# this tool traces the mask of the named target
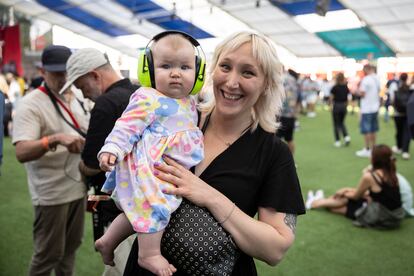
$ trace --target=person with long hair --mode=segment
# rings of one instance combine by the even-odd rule
[[[348,134],[347,129],[344,122],[347,112],[348,96],[350,92],[348,88],[346,80],[343,73],[338,73],[336,76],[336,81],[334,85],[331,90],[331,100],[333,108],[332,109],[332,116],[333,120],[335,141],[334,146],[339,148],[341,145],[340,138],[341,134],[344,140],[344,145],[347,146],[349,145],[351,139]]]
[[[371,166],[363,171],[362,175],[356,188],[350,187],[341,188],[334,194],[328,198],[318,199],[311,202],[307,201],[307,205],[312,209],[325,208],[334,213],[342,215],[353,220],[357,220],[360,212],[369,205],[375,202],[379,203],[382,209],[394,214],[396,220],[400,220],[404,217],[398,180],[396,170],[396,160],[390,147],[381,144],[374,146],[371,159]]]

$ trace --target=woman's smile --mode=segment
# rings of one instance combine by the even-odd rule
[[[236,101],[242,98],[243,96],[239,94],[229,93],[222,90],[221,89],[222,96],[227,100]]]

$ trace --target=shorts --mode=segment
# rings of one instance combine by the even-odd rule
[[[279,138],[283,138],[286,142],[289,142],[293,140],[293,134],[295,126],[295,118],[285,117],[281,117],[280,120],[281,125],[276,134]]]
[[[353,220],[355,219],[355,211],[362,207],[366,200],[362,199],[355,200],[349,199],[347,204],[347,208],[345,216]]]
[[[311,92],[306,96],[306,100],[308,104],[315,104],[317,102],[318,98],[318,96],[316,92]]]
[[[369,113],[363,114],[361,115],[360,126],[360,131],[362,134],[373,133],[378,131],[379,130],[378,121],[378,112],[374,112],[376,113]]]

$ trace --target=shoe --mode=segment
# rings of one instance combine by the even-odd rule
[[[393,147],[392,145],[392,149],[393,153],[397,154],[401,154],[402,152],[402,150],[398,148],[398,147],[394,145]]]
[[[367,158],[371,157],[371,150],[364,148],[363,149],[358,151],[354,154],[357,154],[355,155],[359,157],[363,157]]]
[[[401,157],[403,158],[401,159],[408,160],[410,159],[410,154],[407,152],[403,152]]]
[[[315,118],[316,117],[316,113],[314,112],[308,112],[307,115],[308,118]]]
[[[311,205],[314,200],[315,195],[314,194],[312,190],[309,190],[307,195],[307,199],[305,203],[305,207],[307,210],[311,209]]]
[[[300,122],[297,120],[296,119],[294,129],[295,131],[299,131],[300,129]]]
[[[339,148],[340,146],[341,148],[341,144],[340,141],[335,141],[334,146]]]
[[[316,191],[314,195],[314,200],[324,199],[325,198],[324,195],[324,191],[321,189],[320,189]]]
[[[344,138],[344,142],[345,146],[349,146],[351,140],[350,136],[345,136]]]

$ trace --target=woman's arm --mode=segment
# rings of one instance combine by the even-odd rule
[[[372,184],[372,177],[370,173],[368,172],[364,172],[362,176],[356,189],[350,190],[344,194],[344,196],[350,199],[357,200],[365,197],[367,191],[368,191]]]
[[[296,214],[277,213],[274,209],[259,207],[258,220],[252,218],[236,207],[234,211],[222,226],[229,232],[240,249],[245,253],[253,257],[263,261],[270,265],[275,265],[279,263],[288,249],[294,241],[295,236],[296,218]],[[231,206],[233,203],[222,194],[217,191],[216,199],[212,199],[206,206],[219,222],[227,216]]]
[[[183,196],[197,205],[203,207],[207,207],[213,215],[232,236],[238,246],[242,251],[251,256],[266,262],[270,265],[276,265],[282,258],[284,254],[294,241],[294,231],[296,224],[296,215],[292,214],[279,213],[271,208],[259,208],[259,221],[252,218],[235,206],[233,202],[217,190],[206,183],[186,169],[167,157],[164,158],[168,165],[160,164],[156,168],[155,175],[161,179],[175,185],[176,187],[164,192],[171,194]]]
[[[335,192],[334,197],[344,197],[346,193],[354,192],[355,190],[355,188],[347,187],[343,187],[345,188],[341,188]]]

